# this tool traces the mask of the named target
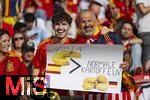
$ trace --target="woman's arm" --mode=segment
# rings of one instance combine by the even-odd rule
[[[130,45],[138,43],[139,44],[143,44],[143,40],[139,38],[135,38],[133,39],[129,39],[129,44],[132,44]]]

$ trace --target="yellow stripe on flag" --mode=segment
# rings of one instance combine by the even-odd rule
[[[47,70],[50,71],[61,71],[61,67],[52,66],[48,66]]]
[[[60,74],[61,70],[61,66],[60,65],[52,64],[48,64],[47,71],[46,69],[47,73]]]

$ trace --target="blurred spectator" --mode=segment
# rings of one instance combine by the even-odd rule
[[[41,28],[37,26],[37,21],[35,16],[33,15],[35,14],[30,13],[26,13],[24,16],[24,22],[26,23],[27,27],[27,35],[28,39],[31,39],[35,45],[35,49],[37,49],[38,44],[43,40],[49,37],[49,35],[44,32]],[[34,25],[35,23],[35,27]]]
[[[26,37],[24,33],[19,32],[15,32],[13,37],[12,38],[12,48],[10,52],[10,55],[14,56],[19,57],[21,61],[22,61],[21,55],[22,57],[22,53],[21,49],[22,45],[26,39]]]
[[[15,56],[9,55],[9,49],[8,51],[10,44],[10,40],[9,33],[6,31],[2,29],[0,29],[0,67],[1,67],[0,71],[0,75],[28,75],[28,71],[26,67],[23,63],[20,62],[19,58]]]
[[[89,5],[89,10],[94,13],[97,19],[98,23],[98,24],[102,24],[106,21],[105,17],[100,19],[99,16],[101,13],[104,17],[105,15],[104,11],[105,12],[104,10],[103,15],[101,11],[105,9],[103,9],[102,1],[98,0],[93,0]]]
[[[69,12],[70,13],[72,14],[73,13],[77,14],[78,11],[78,7],[80,0],[66,0],[66,8]]]
[[[36,14],[37,16],[42,18],[46,20],[46,19],[50,19],[53,15],[54,8],[53,10],[54,6],[53,8],[54,1],[52,0],[32,0],[36,3],[37,7]]]
[[[97,19],[98,19],[98,16],[100,12],[100,9],[102,5],[101,3],[96,1],[92,1],[89,6],[89,10],[94,13]]]
[[[20,22],[16,22],[14,26],[14,31],[17,32],[21,33],[25,35],[26,35],[27,29],[27,25],[24,23]]]
[[[22,54],[23,63],[25,64],[31,76],[32,74],[32,62],[34,55],[35,47],[34,49],[34,44],[31,40],[27,40],[29,41],[26,41],[23,43],[21,48]]]
[[[148,72],[150,69],[149,69],[150,67],[150,63],[147,62],[150,62],[150,50],[149,52],[150,48],[150,0],[135,0],[136,2],[136,7],[137,21],[138,33],[141,38],[143,41],[143,49],[142,62],[145,67],[145,71]]]
[[[114,2],[109,2],[108,7],[106,10],[106,18],[109,19],[106,23],[103,24],[107,26],[111,29],[111,30],[116,32],[118,28],[119,26],[120,28],[120,22],[122,22],[122,20],[132,21],[134,19],[132,17],[134,16],[130,17],[129,14],[125,13],[122,12],[119,7],[121,6],[118,7]],[[117,4],[119,2],[118,0]]]
[[[129,21],[131,21],[133,17],[135,12],[134,8],[132,8],[134,3],[133,1],[135,0],[112,0],[113,1],[110,3],[114,3],[119,10],[120,12],[121,17]],[[131,7],[130,5],[131,3]],[[129,2],[130,2],[130,3],[129,4]]]
[[[48,20],[43,19],[37,16],[36,15],[36,8],[33,6],[28,6],[25,10],[25,16],[27,12],[28,13],[32,13],[36,18],[36,21],[34,21],[33,27],[36,27],[34,26],[42,28],[43,31],[50,36],[52,35],[51,28],[47,27]],[[23,21],[25,20],[20,20]]]
[[[131,60],[133,61],[129,61],[131,66],[129,72],[134,72],[134,74],[138,74],[142,73],[143,69],[142,68],[141,58],[142,54],[142,49],[141,44],[143,43],[142,39],[141,39],[136,36],[136,31],[137,33],[135,26],[131,23],[127,21],[124,21],[121,26],[120,29],[119,33],[121,37],[125,50],[124,52],[124,56],[127,56],[128,54],[131,55],[132,59]],[[130,59],[129,57],[128,61]]]

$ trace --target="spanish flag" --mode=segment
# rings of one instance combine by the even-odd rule
[[[60,74],[61,72],[61,66],[60,65],[52,64],[48,64],[48,66],[46,72],[49,73],[56,74]]]

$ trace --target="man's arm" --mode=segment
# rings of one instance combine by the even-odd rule
[[[144,3],[139,3],[137,6],[142,14],[144,15],[148,13],[150,13],[150,6],[145,6]]]

